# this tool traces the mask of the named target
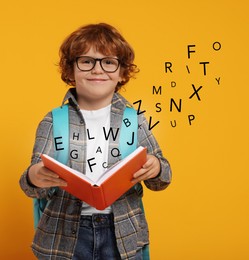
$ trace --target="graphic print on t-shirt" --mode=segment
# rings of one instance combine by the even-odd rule
[[[87,153],[86,175],[93,180],[95,180],[105,171],[108,166],[108,153],[109,139],[108,137],[110,133],[110,113],[111,105],[98,110],[91,111],[85,110],[81,110],[82,113],[85,120],[86,126]]]

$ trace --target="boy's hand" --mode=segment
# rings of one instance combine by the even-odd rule
[[[146,162],[141,169],[136,172],[133,176],[134,178],[132,181],[134,184],[138,182],[146,180],[151,178],[155,178],[160,172],[160,163],[159,161],[155,156],[151,155],[147,155],[147,160]]]
[[[60,186],[67,186],[67,183],[63,180],[55,173],[51,171],[45,167],[44,166],[42,162],[40,162],[30,167],[28,174],[29,182],[30,180],[31,184],[35,185],[36,187],[45,188]]]

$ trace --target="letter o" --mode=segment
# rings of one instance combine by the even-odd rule
[[[214,42],[213,44],[213,48],[215,51],[219,51],[221,48],[221,43],[219,42]]]

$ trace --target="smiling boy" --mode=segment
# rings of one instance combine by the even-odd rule
[[[99,259],[103,260],[132,259],[142,259],[142,249],[149,244],[147,221],[140,207],[140,198],[142,194],[133,189],[128,191],[109,207],[101,211],[90,206],[59,188],[55,193],[53,187],[66,186],[66,182],[43,166],[40,157],[42,153],[54,156],[53,136],[51,131],[53,122],[50,111],[38,126],[31,164],[21,177],[20,182],[21,187],[28,196],[34,198],[48,198],[49,202],[39,223],[32,246],[33,251],[38,259]],[[117,92],[138,71],[134,63],[134,53],[131,47],[115,28],[107,24],[102,23],[83,26],[68,36],[63,43],[60,49],[60,65],[62,81],[71,86],[62,103],[69,102],[70,150],[77,150],[78,157],[69,156],[68,165],[93,179],[97,178],[105,169],[104,165],[108,161],[108,167],[114,164],[119,158],[112,156],[111,150],[118,147],[118,138],[114,138],[110,135],[108,139],[104,139],[101,134],[102,129],[120,129],[125,107],[131,105]],[[141,187],[141,180],[150,190],[163,190],[168,186],[171,180],[171,171],[168,161],[163,157],[162,152],[154,136],[148,129],[148,123],[141,113],[138,117],[139,128],[138,133],[138,145],[146,147],[148,152],[147,161],[139,171],[134,174],[133,182]],[[87,163],[90,158],[94,158],[97,164],[90,168]]]

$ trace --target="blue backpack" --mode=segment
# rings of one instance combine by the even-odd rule
[[[62,106],[52,110],[53,124],[53,134],[54,138],[60,137],[63,142],[63,149],[59,150],[55,150],[55,159],[59,161],[64,164],[67,164],[70,144],[69,141],[69,109],[68,103]],[[122,160],[124,158],[132,152],[137,148],[137,130],[138,126],[137,113],[135,109],[128,107],[125,108],[123,118],[121,129],[120,136],[119,148]],[[35,228],[37,228],[39,221],[48,202],[46,199],[37,199],[33,199],[34,207],[34,224]],[[149,247],[148,245],[143,248],[143,260],[149,260]],[[138,191],[138,193],[142,192],[140,184],[133,187]],[[128,141],[132,133],[134,140],[132,145],[127,142]],[[144,211],[142,199],[140,201],[142,210]],[[128,125],[126,119],[130,120]],[[56,190],[56,188],[53,189]]]

